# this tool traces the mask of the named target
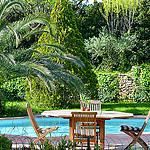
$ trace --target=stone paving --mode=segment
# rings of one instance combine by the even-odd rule
[[[106,134],[106,136],[105,145],[106,149],[116,149],[121,150],[125,148],[132,140],[132,138],[127,135],[123,133],[113,134],[113,133],[111,134]],[[142,137],[147,144],[150,145],[150,133],[143,133],[141,137]],[[137,147],[141,147],[140,145],[136,143],[136,144],[133,148],[133,149],[137,149]],[[144,148],[139,148],[142,149]]]
[[[115,134],[117,133],[113,133],[111,134],[106,134],[105,145],[105,149],[114,150],[114,149],[117,150],[121,150],[125,148],[131,141],[132,140],[129,136],[124,134],[125,133],[121,133]],[[13,148],[21,147],[23,146],[28,147],[31,141],[32,141],[36,138],[23,136],[8,135],[4,135],[13,141]],[[147,144],[150,145],[150,133],[144,133],[143,132],[142,137]],[[61,137],[51,137],[50,140],[52,144],[57,145],[55,144],[61,141]],[[136,147],[131,148],[134,149],[144,149],[142,148],[141,148],[139,144],[136,144]],[[66,140],[70,139],[69,138],[67,135]],[[1,137],[1,133],[0,135]]]

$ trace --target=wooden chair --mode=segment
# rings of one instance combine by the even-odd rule
[[[124,149],[131,149],[131,147],[135,145],[136,141],[137,142],[146,150],[150,149],[149,148],[147,144],[145,142],[140,136],[141,136],[148,122],[150,115],[150,109],[149,112],[144,123],[142,127],[135,127],[123,125],[121,125],[121,131],[122,131],[134,139],[131,141],[131,143]]]
[[[72,122],[73,134],[72,132],[73,138],[73,142],[79,142],[80,145],[77,146],[83,146],[82,144],[86,143],[87,144],[87,136],[90,140],[90,143],[93,143],[94,145],[95,146],[97,142],[96,135],[96,118],[97,112],[89,112],[85,111],[87,112],[74,112],[70,113],[72,114]],[[87,146],[87,145],[83,145],[86,146]],[[81,139],[81,143],[80,141]]]
[[[81,111],[84,106],[86,108],[89,107],[89,110],[92,111],[97,111],[97,113],[101,114],[101,101],[99,100],[88,100],[83,102],[81,101],[80,103]],[[96,126],[97,132],[96,131],[97,137],[98,140],[100,136],[100,129],[99,125]]]
[[[99,111],[101,114],[101,102],[97,100],[87,100],[87,102],[82,102],[81,100],[80,105],[81,109],[83,107],[87,107],[85,108],[89,107],[90,111]],[[87,105],[87,103],[88,103],[88,104]]]
[[[43,145],[43,142],[48,140],[47,139],[45,136],[50,133],[58,129],[60,127],[56,127],[44,128],[39,128],[39,127],[35,119],[33,114],[29,103],[27,103],[26,106],[27,108],[27,112],[32,125],[35,132],[38,138],[34,140],[33,144],[34,143],[35,144],[40,140]]]

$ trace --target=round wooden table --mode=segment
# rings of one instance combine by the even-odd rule
[[[99,125],[100,127],[100,148],[104,149],[104,145],[105,133],[105,120],[116,119],[128,119],[133,117],[133,114],[132,113],[128,113],[112,111],[103,111],[101,112],[97,111],[96,119],[98,127]],[[42,113],[41,114],[47,117],[61,117],[65,119],[69,119],[69,139],[72,140],[72,132],[73,134],[72,127],[72,117],[71,112],[76,112],[76,111],[80,112],[82,110],[54,110],[52,111],[45,111]]]

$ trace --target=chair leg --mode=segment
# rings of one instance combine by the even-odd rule
[[[131,149],[131,147],[135,145],[136,141],[132,140],[132,142],[123,150],[127,150]]]
[[[39,139],[38,138],[34,140],[33,143],[35,145],[38,143]]]
[[[43,141],[45,141],[46,143],[47,139],[46,137],[45,137],[43,137]]]
[[[122,131],[131,137],[133,138],[133,139],[129,145],[124,149],[126,150],[131,149],[131,147],[135,145],[136,141],[136,136],[135,138],[136,134],[130,133],[132,132]]]
[[[144,141],[142,138],[138,137],[138,135],[134,133],[129,132],[125,132],[126,134],[133,138],[132,142],[124,149],[126,150],[131,149],[131,147],[135,145],[136,141],[137,142],[146,150],[148,150],[149,147],[148,146]]]
[[[138,143],[146,150],[150,149],[149,148],[149,146],[145,143],[143,139],[139,137],[137,140]]]
[[[34,145],[38,143],[39,139],[43,145],[44,141],[45,141],[46,143],[47,139],[46,137],[40,137],[43,135],[41,133],[41,136],[40,136],[36,139],[35,139],[33,143],[34,143]]]
[[[145,143],[143,139],[139,138],[135,141],[136,140],[132,140],[132,142],[124,149],[127,150],[131,149],[131,147],[133,147],[137,141],[145,150],[148,150],[149,148],[149,146]]]
[[[139,134],[132,133],[134,141],[138,142],[145,150],[148,150],[149,147],[148,146],[140,136]]]

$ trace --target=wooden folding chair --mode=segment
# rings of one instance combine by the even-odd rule
[[[145,142],[140,136],[141,136],[148,122],[150,115],[150,109],[149,112],[144,123],[142,127],[135,127],[123,125],[121,125],[121,131],[122,131],[134,139],[131,141],[131,143],[124,149],[131,149],[131,147],[135,145],[136,141],[137,142],[146,150],[150,149],[149,148],[147,144]]]
[[[73,134],[72,132],[73,138],[73,142],[79,142],[79,145],[77,146],[82,146],[84,145],[82,144],[87,144],[87,136],[89,139],[90,143],[93,143],[95,147],[96,143],[97,145],[96,132],[96,118],[97,112],[89,112],[85,111],[87,112],[74,112],[70,113],[72,114],[72,122]],[[85,145],[84,146],[88,146],[86,145]]]
[[[33,114],[29,103],[26,104],[27,110],[27,112],[32,125],[35,132],[38,138],[34,140],[33,144],[34,143],[35,144],[40,140],[43,145],[44,141],[47,141],[47,138],[45,136],[51,132],[52,132],[58,129],[60,127],[56,127],[44,128],[39,128],[39,127],[35,119]]]

